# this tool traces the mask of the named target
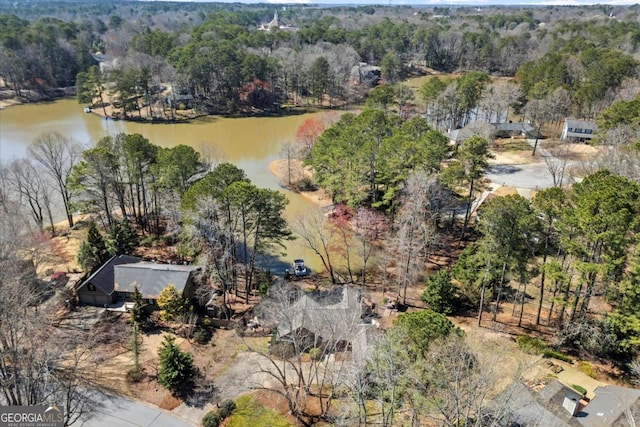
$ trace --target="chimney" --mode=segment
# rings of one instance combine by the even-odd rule
[[[567,410],[571,415],[573,418],[577,415],[579,407],[579,400],[574,397],[565,396],[562,407]]]

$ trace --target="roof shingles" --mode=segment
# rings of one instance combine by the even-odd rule
[[[151,298],[156,299],[159,295],[161,291],[169,285],[173,285],[180,292],[184,291],[190,276],[193,271],[198,270],[198,266],[191,266],[149,263],[143,262],[138,263],[120,265],[114,266],[114,287],[119,292],[134,292],[136,286],[142,294],[144,298]]]

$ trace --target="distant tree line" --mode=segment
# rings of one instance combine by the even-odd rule
[[[70,86],[77,82],[81,101],[101,106],[109,95],[117,114],[130,118],[145,109],[148,117],[173,118],[177,108],[193,107],[204,113],[232,113],[252,108],[272,110],[285,103],[329,105],[359,98],[363,94],[347,83],[352,67],[361,60],[381,67],[384,81],[391,83],[426,66],[439,72],[474,71],[500,76],[516,76],[526,101],[542,99],[560,87],[568,91],[578,116],[593,117],[616,98],[626,79],[637,75],[637,62],[631,58],[640,46],[640,25],[631,19],[635,7],[619,8],[617,19],[609,19],[610,8],[584,7],[576,17],[573,9],[554,7],[535,9],[458,8],[439,15],[435,9],[415,12],[410,8],[377,9],[371,7],[318,10],[300,7],[281,12],[280,17],[297,26],[297,31],[257,31],[258,25],[271,19],[274,10],[244,6],[237,10],[221,5],[191,5],[180,17],[173,5],[136,4],[126,8],[123,3],[115,2],[109,5],[91,5],[73,17],[63,3],[53,7],[63,18],[39,18],[32,21],[12,15],[0,15],[0,76],[20,95],[22,90]],[[90,69],[98,64],[91,54],[101,51],[103,68]]]

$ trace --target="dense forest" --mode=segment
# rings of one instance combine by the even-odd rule
[[[54,88],[77,85],[79,100],[97,107],[112,102],[115,116],[130,117],[144,115],[159,118],[174,117],[175,109],[191,107],[202,113],[231,113],[256,109],[270,111],[289,104],[338,105],[360,99],[365,88],[352,84],[352,68],[361,61],[379,67],[383,81],[391,84],[410,74],[430,72],[478,71],[492,76],[518,77],[525,100],[543,98],[559,87],[567,90],[575,116],[593,117],[619,94],[623,79],[635,75],[640,36],[637,6],[615,8],[611,6],[515,8],[470,8],[352,7],[318,8],[303,5],[281,8],[244,5],[121,2],[99,3],[34,2],[16,9],[5,1],[0,6],[0,74],[5,85],[21,97],[25,91],[46,92]],[[275,11],[285,26],[259,32],[259,26],[271,20]]]

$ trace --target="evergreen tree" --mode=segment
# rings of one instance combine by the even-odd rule
[[[158,375],[158,382],[166,388],[171,391],[173,395],[180,395],[190,383],[195,374],[195,369],[192,354],[182,351],[175,342],[175,337],[171,336],[166,336],[158,353],[160,360],[160,367]]]
[[[452,285],[450,273],[446,270],[442,269],[428,277],[426,283],[427,286],[422,295],[422,300],[428,304],[429,308],[437,313],[445,314],[449,314],[454,311],[455,297],[455,287]]]
[[[109,232],[108,243],[108,251],[110,255],[131,254],[137,245],[138,243],[138,237],[135,231],[129,222],[125,218],[121,221],[118,221],[113,224]]]
[[[149,313],[144,309],[148,306],[144,301],[141,293],[136,286],[134,290],[133,297],[134,305],[130,312],[131,320],[134,323],[138,326],[142,326],[147,322],[149,318]]]
[[[509,273],[515,273],[522,281],[526,280],[528,262],[533,254],[535,243],[539,238],[539,222],[533,209],[528,200],[519,195],[510,195],[489,200],[483,207],[478,225],[483,235],[481,243],[490,253],[495,255],[497,262],[501,269],[500,278],[497,284],[497,292],[493,315],[493,319],[495,322],[501,301],[502,290]]]
[[[466,230],[471,216],[471,208],[476,192],[482,188],[483,184],[483,178],[489,166],[489,161],[493,156],[489,150],[489,144],[487,140],[479,136],[475,136],[465,140],[459,148],[456,154],[456,158],[449,162],[448,167],[442,170],[440,177],[445,184],[455,191],[458,187],[465,187],[468,189],[467,198],[467,204],[463,229],[463,234]]]
[[[394,328],[405,334],[408,339],[409,351],[414,352],[419,355],[426,353],[430,343],[440,338],[445,337],[452,333],[459,334],[463,332],[454,326],[444,315],[428,309],[417,312],[407,313],[400,314],[394,323]]]
[[[138,324],[134,322],[133,325],[132,332],[131,345],[132,349],[134,366],[127,373],[127,379],[130,381],[135,383],[140,381],[143,376],[143,369],[140,363],[140,347],[138,339],[139,331]]]
[[[78,261],[83,270],[91,272],[95,271],[100,266],[106,262],[109,258],[109,256],[104,239],[96,226],[95,222],[90,222],[88,231],[87,240],[81,243],[78,257]]]

